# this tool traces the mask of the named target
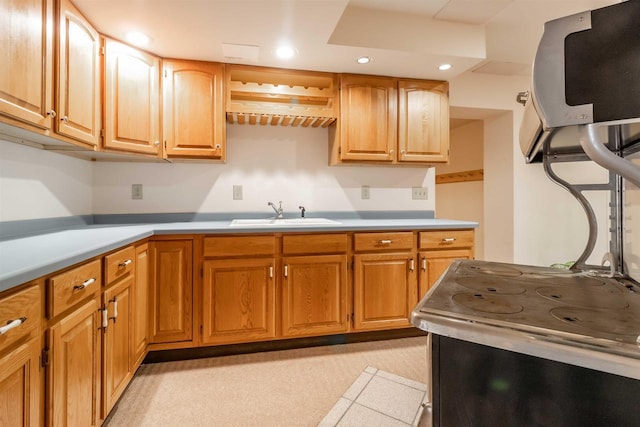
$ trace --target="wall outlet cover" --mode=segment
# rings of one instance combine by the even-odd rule
[[[143,185],[141,184],[132,184],[132,189],[131,198],[134,200],[139,200],[143,199]]]
[[[426,187],[413,187],[412,190],[412,199],[415,200],[427,200],[428,198],[428,188]]]
[[[243,200],[243,186],[241,185],[233,185],[233,200]]]
[[[366,199],[370,199],[370,188],[368,185],[365,185],[361,186],[361,199],[365,200]]]

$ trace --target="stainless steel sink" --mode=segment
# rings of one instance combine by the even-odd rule
[[[332,224],[340,224],[340,222],[324,218],[298,218],[276,219],[271,218],[269,219],[236,219],[232,220],[230,226],[235,227],[252,227],[269,226],[282,227],[293,226],[291,227],[300,226],[329,225]]]

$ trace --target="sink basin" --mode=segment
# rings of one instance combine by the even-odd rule
[[[291,226],[306,226],[321,225],[340,224],[340,222],[324,218],[299,218],[277,219],[270,218],[270,219],[233,219],[230,226],[235,227],[240,227],[245,226],[245,227],[268,226],[282,227]]]

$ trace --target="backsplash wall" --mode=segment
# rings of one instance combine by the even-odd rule
[[[282,201],[285,213],[297,215],[299,205],[304,205],[310,214],[316,211],[391,210],[435,210],[434,172],[432,168],[418,167],[404,167],[328,166],[327,129],[288,128],[254,125],[227,125],[227,163],[122,163],[100,162],[94,163],[93,191],[93,214],[176,212],[263,212],[267,215],[273,213],[266,203]],[[428,200],[411,200],[411,187],[428,187]],[[131,184],[143,184],[143,200],[131,200]],[[233,185],[243,185],[243,200],[233,200]],[[370,185],[370,200],[360,199],[362,185]]]

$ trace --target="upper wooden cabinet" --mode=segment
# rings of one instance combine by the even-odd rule
[[[105,125],[104,148],[129,152],[158,155],[160,151],[161,130],[160,117],[160,58],[107,38],[105,42],[104,108],[104,119]]]
[[[341,110],[339,124],[330,131],[330,164],[348,163],[391,164],[427,164],[448,162],[449,148],[449,128],[448,83],[441,81],[413,80],[404,80],[393,78],[356,75],[342,75],[341,82],[340,106]]]
[[[53,17],[53,0],[0,0],[0,50],[1,65],[0,70],[0,114],[10,118],[9,122],[35,126],[38,130],[49,130],[52,126],[52,118],[55,114],[52,101]]]
[[[226,155],[225,145],[226,129],[223,103],[224,99],[223,89],[224,71],[224,64],[192,61],[167,60],[163,62],[163,95],[164,157],[206,158],[224,160]]]
[[[398,85],[399,108],[398,133],[398,162],[412,162],[443,163],[448,161],[449,149],[449,117],[448,94],[448,83],[416,80],[412,81],[399,80]]]
[[[341,79],[340,105],[341,111],[339,122],[340,130],[340,160],[361,160],[392,161],[395,156],[395,150],[397,138],[397,97],[396,80],[391,78],[355,75],[344,75]]]
[[[101,119],[100,78],[101,74],[100,65],[100,41],[99,34],[68,0],[59,0],[59,22],[57,44],[58,59],[57,64],[57,84],[56,109],[57,113],[55,131],[60,134],[97,147],[100,141]]]

